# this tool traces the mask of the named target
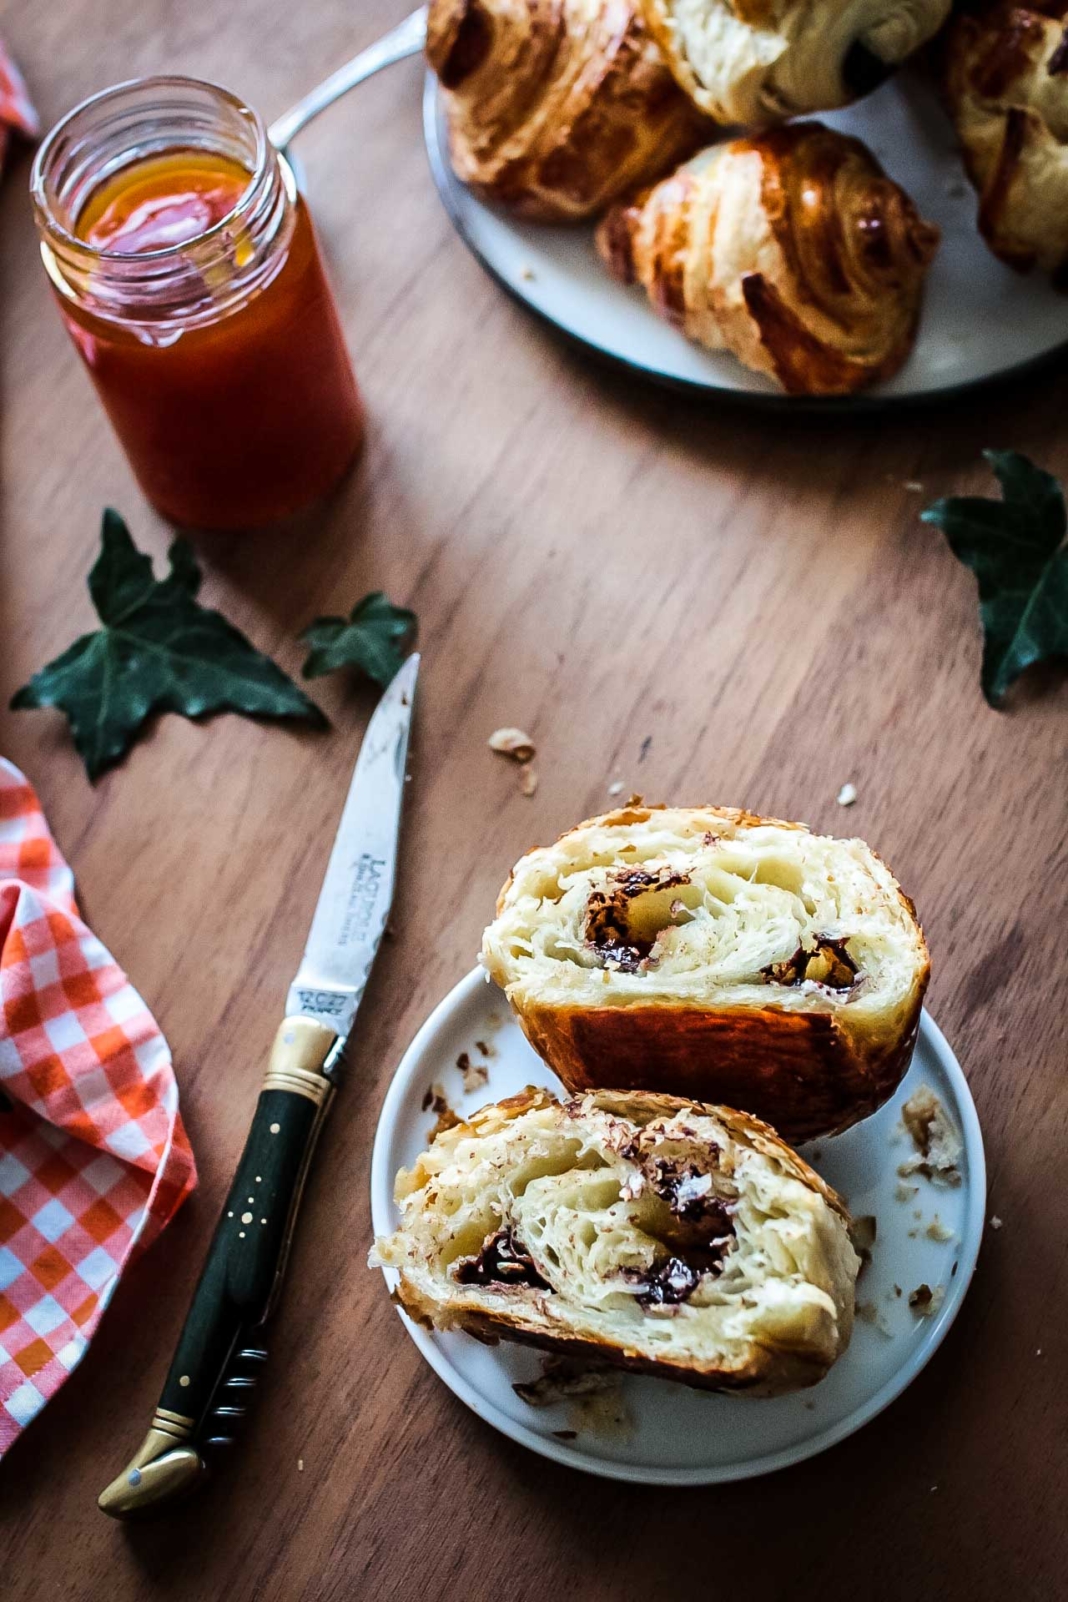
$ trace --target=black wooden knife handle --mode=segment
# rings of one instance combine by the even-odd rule
[[[267,1073],[237,1172],[216,1227],[149,1433],[126,1470],[102,1492],[97,1505],[111,1516],[126,1518],[155,1510],[187,1493],[207,1471],[205,1448],[228,1444],[247,1404],[266,1354],[262,1331],[281,1283],[304,1183],[319,1132],[334,1095],[333,1075],[343,1044],[334,1032],[314,1019],[299,1017],[284,1020],[276,1036]]]

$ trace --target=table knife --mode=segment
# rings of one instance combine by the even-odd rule
[[[130,1518],[159,1509],[189,1492],[204,1477],[218,1451],[230,1444],[267,1356],[263,1330],[276,1301],[315,1144],[335,1094],[344,1051],[385,928],[393,894],[410,729],[419,658],[413,654],[397,673],[372,716],[358,757],[300,967],[291,986],[236,1176],[226,1200],[147,1436],[126,1469],[99,1495],[98,1507],[113,1517]]]

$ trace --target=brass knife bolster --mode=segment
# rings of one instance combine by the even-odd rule
[[[271,1269],[267,1293],[253,1306],[239,1308],[242,1333],[264,1323],[276,1299],[291,1244],[298,1210],[315,1143],[336,1089],[332,1076],[345,1042],[334,1030],[315,1019],[301,1016],[283,1019],[274,1041],[245,1155],[257,1137],[273,1146],[276,1139],[284,1139],[285,1112],[263,1125],[264,1097],[269,1093],[282,1093],[310,1100],[316,1109],[288,1204],[285,1225]],[[178,1499],[192,1489],[208,1470],[195,1439],[203,1420],[159,1405],[147,1435],[125,1470],[101,1494],[97,1502],[102,1511],[119,1518],[129,1518]],[[233,1196],[228,1198],[209,1252],[209,1261],[217,1251],[241,1254],[254,1238],[247,1233],[227,1242],[227,1220],[233,1218]],[[189,1328],[208,1269],[207,1264],[186,1322]],[[189,1383],[187,1375],[178,1378],[179,1388]],[[222,1379],[225,1372],[211,1376],[213,1382]],[[285,1108],[272,1097],[270,1105]]]

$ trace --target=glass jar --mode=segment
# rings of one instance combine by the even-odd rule
[[[253,527],[292,513],[329,491],[352,462],[364,433],[362,407],[307,209],[286,160],[271,144],[260,116],[226,90],[186,77],[160,76],[119,85],[85,101],[56,126],[37,152],[30,183],[43,260],[62,315],[145,495],[162,515],[181,525],[214,530]]]

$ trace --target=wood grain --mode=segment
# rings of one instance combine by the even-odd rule
[[[981,701],[974,585],[916,513],[936,493],[981,485],[980,448],[1011,445],[1068,474],[1063,370],[940,408],[864,420],[814,421],[694,405],[595,368],[554,341],[495,290],[453,235],[433,192],[419,138],[420,67],[409,62],[366,86],[302,138],[312,197],[372,420],[363,463],[326,510],[277,532],[204,543],[205,595],[291,670],[300,665],[295,633],[316,612],[342,610],[372,586],[419,610],[425,659],[412,800],[394,923],[363,1012],[350,1080],[323,1142],[261,1399],[234,1471],[205,1499],[155,1525],[125,1531],[96,1513],[95,1498],[145,1429],[248,1119],[287,983],[297,961],[370,697],[336,680],[318,690],[334,728],[321,737],[224,717],[200,727],[169,717],[92,791],[57,716],[0,716],[0,748],[30,774],[76,872],[85,912],[149,1001],[171,1040],[202,1186],[171,1229],[126,1278],[84,1363],[0,1469],[4,1596],[15,1599],[488,1598],[703,1596],[1047,1601],[1065,1593],[1066,1262],[1064,949],[1066,685],[1037,673],[1000,715]],[[965,1063],[983,1120],[998,1233],[988,1234],[969,1301],[942,1350],[904,1397],[857,1436],[808,1465],[736,1487],[677,1493],[603,1483],[548,1464],[497,1436],[447,1393],[404,1337],[378,1277],[367,1272],[369,1154],[378,1108],[400,1053],[430,1006],[469,968],[498,886],[519,852],[605,805],[614,780],[649,797],[729,803],[863,834],[887,857],[919,905],[934,956],[931,1008]],[[84,583],[106,502],[161,556],[169,536],[141,500],[57,321],[37,259],[20,154],[0,190],[0,700],[92,621]],[[161,67],[218,78],[273,114],[401,16],[399,2],[93,0],[0,0],[0,29],[24,65],[46,124],[105,83]],[[503,723],[520,723],[537,739],[540,788],[530,800],[484,742]],[[834,801],[846,778],[860,794],[848,815]]]

